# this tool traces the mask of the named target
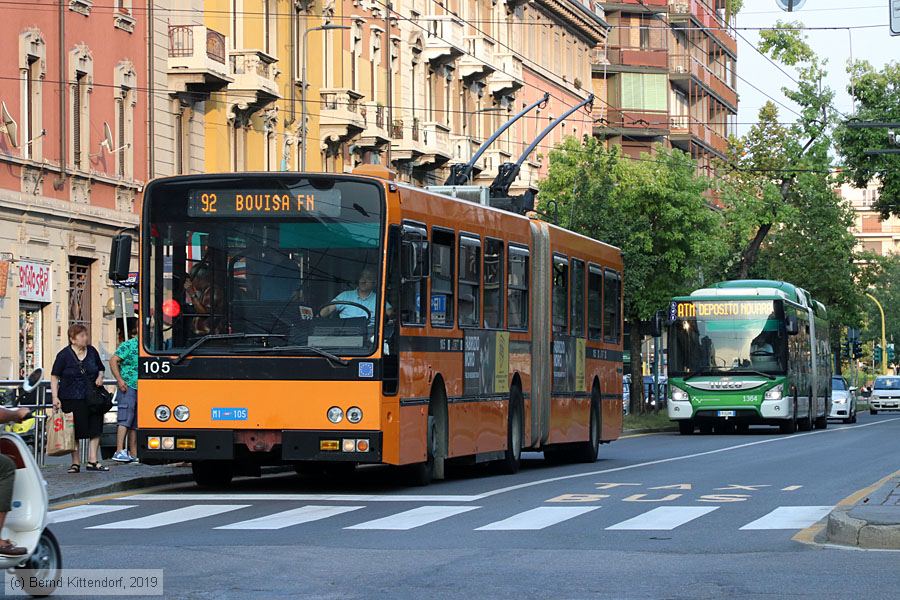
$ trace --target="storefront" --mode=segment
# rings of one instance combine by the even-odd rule
[[[44,366],[44,341],[45,337],[44,322],[44,310],[52,301],[52,269],[49,263],[21,260],[16,263],[18,274],[18,297],[19,301],[18,320],[18,378],[25,378],[33,369]]]

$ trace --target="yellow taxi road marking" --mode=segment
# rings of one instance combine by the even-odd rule
[[[892,478],[900,475],[900,470],[897,470],[874,483],[853,493],[837,503],[836,508],[846,507],[857,503]],[[816,545],[815,539],[819,533],[823,531],[827,525],[825,521],[820,521],[804,529],[796,534],[792,539],[797,542],[809,545]]]
[[[783,491],[794,491],[798,490],[804,486],[800,485],[791,485],[785,487],[780,490]]]

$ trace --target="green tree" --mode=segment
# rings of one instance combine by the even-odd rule
[[[550,153],[550,168],[546,179],[540,183],[540,210],[546,213],[558,212],[562,226],[621,248],[624,262],[624,291],[625,317],[631,325],[630,347],[632,382],[641,382],[641,323],[666,306],[672,296],[690,291],[702,283],[705,268],[720,261],[722,248],[721,215],[710,208],[704,195],[709,186],[708,181],[697,175],[695,163],[681,151],[655,147],[653,156],[645,154],[639,159],[623,158],[617,148],[607,149],[593,137],[582,142],[570,137]],[[633,385],[631,393],[632,411],[639,412],[642,406],[642,385]]]
[[[885,219],[891,214],[900,216],[900,154],[876,155],[866,155],[865,151],[871,149],[883,149],[888,147],[888,128],[862,129],[851,129],[844,122],[835,132],[836,146],[844,161],[847,179],[858,187],[865,187],[871,182],[878,183],[880,195],[875,205]],[[885,122],[900,122],[900,64],[891,62],[878,71],[867,61],[857,61],[848,67],[850,82],[848,89],[855,102],[856,110],[851,116],[851,120]]]
[[[900,256],[896,255],[885,257],[879,257],[874,264],[878,265],[873,270],[872,276],[864,281],[863,285],[882,305],[885,311],[886,337],[888,342],[900,343]],[[865,341],[873,340],[880,344],[881,336],[881,317],[876,305],[870,299],[865,299],[862,338]]]

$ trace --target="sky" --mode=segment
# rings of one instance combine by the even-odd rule
[[[743,27],[772,27],[779,20],[798,21],[807,27],[835,27],[843,29],[807,31],[808,43],[821,57],[828,60],[828,84],[837,94],[834,105],[837,110],[845,114],[852,112],[852,103],[847,90],[848,79],[846,65],[851,56],[855,60],[864,59],[879,67],[891,60],[900,61],[900,37],[890,37],[888,26],[888,0],[807,0],[801,10],[789,13],[779,9],[776,0],[744,0],[744,5],[737,18],[738,62],[737,66],[739,102],[737,134],[744,134],[756,119],[759,110],[771,96],[779,107],[780,121],[793,121],[795,116],[784,105],[796,109],[795,105],[785,98],[781,88],[792,83],[789,77],[780,71],[754,49],[759,39],[759,31],[739,29]],[[873,28],[846,29],[871,25],[880,25]],[[784,67],[787,72],[794,76],[792,69]]]

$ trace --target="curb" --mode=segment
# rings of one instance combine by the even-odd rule
[[[628,435],[632,435],[648,433],[673,432],[678,431],[678,427],[669,426],[665,427],[650,428],[630,429],[624,429],[622,432],[623,436]]]
[[[885,501],[900,487],[900,475],[894,474],[881,481],[878,486],[854,504],[836,507],[828,516],[826,527],[826,537],[828,541],[836,544],[867,549],[900,550],[900,505],[885,505]]]

